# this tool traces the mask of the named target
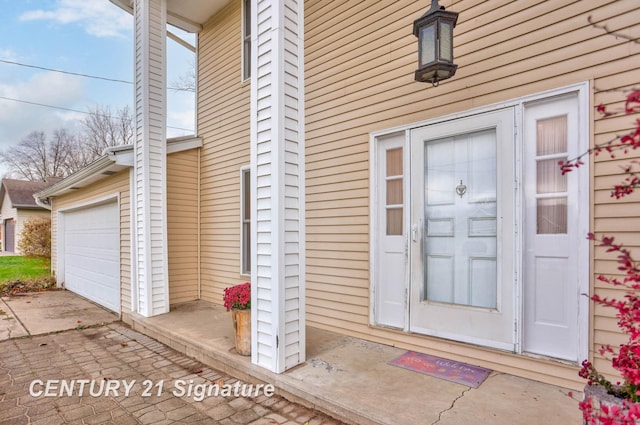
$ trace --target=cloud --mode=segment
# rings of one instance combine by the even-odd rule
[[[94,36],[103,38],[116,37],[125,37],[125,33],[131,29],[132,25],[132,20],[131,16],[116,6],[105,0],[58,0],[53,9],[49,10],[38,9],[25,12],[19,17],[20,21],[33,21],[37,20],[48,21],[63,25],[72,24],[78,24],[89,34]]]
[[[0,59],[4,60],[13,61],[17,61],[18,57],[15,51],[8,49],[4,48],[6,49],[0,49]]]
[[[169,90],[167,94],[167,137],[175,137],[187,135],[191,135],[195,133],[195,94],[190,92],[176,92]]]
[[[63,127],[74,131],[82,114],[4,99],[0,99],[0,149],[4,149],[18,142],[33,131],[43,131],[48,134],[55,130]],[[86,98],[85,87],[78,79],[67,75],[51,72],[44,72],[33,75],[30,79],[10,84],[0,83],[0,96],[7,98],[72,109],[84,110],[77,105],[85,102]]]

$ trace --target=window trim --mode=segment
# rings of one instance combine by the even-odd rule
[[[241,41],[241,81],[246,82],[250,80],[251,74],[251,7],[250,9],[251,0],[242,0]],[[249,29],[249,33],[247,35],[247,29]],[[247,58],[247,53],[248,55],[248,61]]]
[[[240,220],[240,276],[251,276],[251,234],[250,230],[251,222],[251,212],[249,212],[249,218],[245,217],[247,196],[251,197],[251,183],[250,166],[244,166],[240,168],[240,212],[239,216]],[[249,184],[249,192],[248,195],[245,191],[246,184]],[[249,230],[247,235],[246,225],[249,224]]]

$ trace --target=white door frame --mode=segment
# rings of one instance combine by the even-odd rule
[[[515,107],[516,133],[514,138],[515,148],[515,177],[518,187],[514,206],[516,225],[514,230],[516,234],[514,291],[515,295],[514,311],[517,322],[516,326],[515,353],[536,357],[536,355],[522,353],[522,318],[523,289],[521,279],[523,271],[523,215],[522,211],[523,193],[520,187],[522,183],[523,133],[523,108],[525,103],[576,92],[579,100],[579,124],[581,151],[586,151],[591,144],[591,134],[589,130],[590,83],[587,81],[579,83],[457,113],[392,128],[371,133],[369,142],[370,162],[370,229],[374,229],[379,220],[376,205],[377,197],[374,185],[376,174],[377,139],[395,133],[405,133],[405,153],[409,144],[410,131],[415,128],[467,117],[507,107]],[[578,232],[585,235],[584,242],[578,246],[578,272],[580,280],[580,294],[589,293],[590,287],[590,249],[586,238],[590,225],[591,213],[590,200],[591,194],[589,185],[590,179],[588,163],[575,172],[580,174],[580,191],[586,191],[580,195],[580,210],[589,213],[581,215]],[[582,295],[579,299],[579,359],[588,357],[590,316],[588,297]],[[374,230],[370,230],[370,264],[375,264],[375,248],[377,241]],[[370,300],[375,300],[375,283],[377,277],[375,267],[370,267]],[[376,326],[374,303],[370,302],[370,325]],[[405,202],[411,206],[412,194],[408,192]],[[404,331],[408,331],[408,308]],[[411,225],[410,221],[405,221],[405,227]],[[406,232],[411,238],[411,227]],[[409,243],[409,252],[412,248]]]

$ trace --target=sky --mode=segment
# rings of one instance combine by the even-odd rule
[[[127,106],[133,111],[133,84],[67,74],[73,73],[133,82],[133,17],[107,0],[0,0],[0,150],[10,149],[33,131],[43,131],[49,136],[57,129],[64,128],[73,132],[77,131],[88,110],[99,107],[110,107],[112,112]],[[168,90],[167,109],[167,137],[194,134],[195,95],[189,92]],[[167,39],[168,86],[175,86],[181,78],[193,72],[195,57],[191,51],[169,39]],[[191,44],[195,44],[195,36],[173,28],[168,28]],[[7,171],[0,162],[0,177]],[[30,103],[52,106],[38,106]]]

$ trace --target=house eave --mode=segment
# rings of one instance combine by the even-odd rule
[[[13,208],[23,210],[41,210],[42,208],[41,206],[35,205],[18,204],[16,205],[12,205]]]
[[[227,4],[229,0],[190,0],[186,2],[179,0],[167,0],[167,23],[190,33],[199,33],[203,28],[203,24],[214,14]],[[112,3],[133,16],[133,0],[108,0]]]
[[[42,201],[46,199],[63,195],[74,191],[107,177],[129,167],[125,165],[117,164],[114,158],[109,155],[103,155],[92,163],[56,184],[40,192],[34,194],[34,198]]]
[[[187,136],[183,136],[170,138],[167,139],[167,153],[170,154],[174,153],[202,147],[202,139],[194,135]]]
[[[93,162],[70,176],[46,189],[33,195],[35,199],[41,201],[66,194],[82,188],[95,182],[106,178],[125,169],[133,166],[134,156],[134,152],[133,145],[120,145],[105,149],[104,154]],[[193,135],[190,136],[177,137],[167,139],[167,153],[170,154],[202,147],[202,139]]]

